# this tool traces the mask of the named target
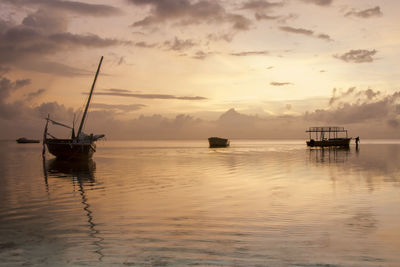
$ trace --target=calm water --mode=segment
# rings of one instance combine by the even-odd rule
[[[7,266],[183,266],[193,265],[208,266],[400,266],[400,141],[363,141],[358,152],[353,145],[349,150],[307,149],[303,141],[248,141],[232,140],[232,147],[225,149],[209,149],[206,141],[192,141],[100,142],[93,161],[81,164],[71,164],[55,161],[50,155],[43,163],[40,144],[19,145],[13,142],[0,141],[0,266]]]

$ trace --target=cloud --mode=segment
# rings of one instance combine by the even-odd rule
[[[340,99],[343,99],[348,96],[352,94],[356,89],[356,87],[350,87],[347,91],[343,92],[338,96],[336,96],[336,94],[338,90],[335,88],[333,89],[332,94],[332,95],[329,101],[329,105],[332,105]]]
[[[51,33],[63,32],[67,30],[67,19],[63,15],[58,12],[50,12],[47,10],[40,9],[35,12],[30,14],[28,14],[23,20],[21,24],[29,28],[33,28],[41,32],[50,34]]]
[[[293,83],[287,82],[271,82],[270,85],[275,86],[282,86],[289,85],[293,85]]]
[[[328,103],[332,108],[324,109],[318,109],[310,113],[306,114],[307,119],[328,123],[346,124],[355,123],[364,123],[367,127],[368,123],[386,121],[389,126],[399,118],[398,108],[400,100],[400,92],[396,92],[388,95],[384,95],[379,91],[375,91],[371,89],[358,91],[355,87],[350,87],[347,91],[341,92],[337,96],[338,90],[333,88],[332,96]]]
[[[138,42],[134,43],[134,44],[136,47],[147,48],[153,48],[157,46],[157,44],[150,44],[146,42],[142,41]]]
[[[285,4],[282,2],[271,2],[264,0],[251,0],[244,3],[243,4],[241,8],[241,9],[254,10],[264,10],[282,6]]]
[[[269,51],[245,51],[243,52],[232,53],[229,55],[236,56],[246,56],[263,55],[268,55],[269,53]]]
[[[233,32],[229,32],[231,33],[215,33],[217,34],[212,33],[207,35],[207,39],[211,41],[218,41],[222,40],[227,42],[231,42],[233,40],[235,33]]]
[[[314,32],[311,30],[309,30],[301,28],[295,28],[287,26],[283,26],[279,28],[282,32],[283,31],[296,34],[300,34],[305,35],[312,36]]]
[[[353,10],[349,12],[346,13],[345,16],[354,16],[362,18],[366,18],[382,16],[383,14],[381,11],[379,6],[376,6],[376,7],[359,11]]]
[[[330,41],[332,40],[329,35],[325,34],[315,34],[314,31],[302,28],[295,28],[288,26],[281,26],[279,29],[282,31],[295,34],[299,34],[303,35],[317,38],[325,40]]]
[[[14,81],[11,80],[6,77],[0,76],[0,118],[7,119],[9,120],[23,115],[25,113],[25,109],[22,100],[18,100],[14,102],[10,103],[7,101],[12,94],[18,90],[22,88],[31,84],[31,79],[18,79]]]
[[[341,55],[339,54],[334,55],[335,58],[342,60],[346,62],[359,63],[373,62],[374,60],[373,56],[378,52],[374,49],[375,50],[367,50],[360,49],[356,50],[351,50]]]
[[[93,34],[88,34],[84,35],[65,32],[66,26],[64,17],[53,13],[46,13],[42,11],[38,11],[25,17],[21,24],[15,25],[0,19],[0,49],[0,61],[5,65],[14,65],[23,68],[42,72],[50,70],[51,73],[62,73],[62,71],[55,71],[63,69],[69,75],[80,74],[82,71],[61,64],[45,62],[45,56],[53,55],[64,51],[68,51],[85,48],[101,48],[122,45],[130,45],[131,43],[126,41],[109,38],[102,38]],[[55,67],[52,72],[52,67]]]
[[[69,66],[61,63],[48,61],[39,61],[31,60],[26,62],[20,61],[16,62],[14,65],[23,69],[37,72],[41,73],[52,74],[69,77],[76,76],[93,75],[93,72]]]
[[[333,0],[300,0],[307,3],[315,4],[321,6],[328,6],[332,4]]]
[[[147,106],[143,104],[128,104],[130,105],[114,104],[115,105],[100,103],[93,103],[91,106],[91,108],[95,109],[106,110],[116,110],[122,112],[130,112],[139,110]]]
[[[131,91],[117,91],[120,90],[125,90],[123,89],[107,89],[109,90],[105,90],[102,92],[96,92],[93,94],[100,95],[116,96],[125,97],[141,98],[146,99],[167,99],[188,100],[195,100],[193,101],[200,100],[206,100],[207,98],[199,96],[177,96],[165,94],[147,94],[129,93],[127,93]],[[84,93],[82,94],[86,94],[88,93]]]
[[[31,92],[26,95],[26,99],[27,101],[31,101],[33,99],[38,97],[47,91],[45,90],[47,89],[42,89],[44,88],[40,89],[39,89],[33,92]]]
[[[196,52],[192,57],[192,58],[202,60],[209,56],[212,53],[207,53],[203,51],[200,50]]]
[[[166,41],[164,42],[164,46],[169,50],[180,51],[189,49],[197,45],[194,41],[190,39],[182,40],[176,37],[175,37],[173,41]]]
[[[7,73],[11,70],[11,68],[3,66],[0,65],[0,76],[1,76]]]
[[[325,34],[318,34],[316,37],[320,39],[326,40],[330,41],[331,39],[329,35]]]
[[[141,20],[135,22],[131,25],[135,27],[141,26],[144,27],[167,22],[177,22],[183,25],[195,24],[214,23],[220,24],[223,23],[230,23],[233,29],[238,30],[248,30],[252,22],[244,16],[227,12],[223,6],[217,1],[211,1],[201,0],[196,2],[192,2],[189,0],[141,0],[126,0],[134,5],[143,6],[150,6],[150,14]]]
[[[18,6],[36,6],[50,8],[55,10],[78,14],[88,16],[98,16],[96,17],[105,16],[110,16],[121,15],[122,11],[119,9],[109,5],[96,4],[92,4],[81,2],[74,1],[54,0],[2,0],[5,2]]]
[[[28,79],[19,79],[15,81],[12,81],[5,77],[0,76],[0,101],[3,102],[10,96],[10,94],[21,88],[30,84],[32,80]]]
[[[280,16],[273,16],[258,12],[256,13],[255,14],[255,18],[258,20],[276,20],[280,18]]]

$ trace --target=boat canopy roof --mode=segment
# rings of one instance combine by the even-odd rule
[[[311,127],[305,132],[346,132],[348,131],[343,128],[345,127],[328,126],[324,127]]]

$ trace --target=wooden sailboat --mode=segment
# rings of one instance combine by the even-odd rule
[[[45,144],[47,147],[49,152],[58,158],[58,159],[71,160],[90,159],[93,155],[96,150],[96,141],[104,137],[104,134],[96,135],[92,134],[88,135],[82,132],[83,128],[94,89],[103,59],[103,57],[101,57],[95,76],[89,95],[81,121],[78,131],[76,136],[75,133],[74,126],[71,127],[62,123],[57,122],[49,118],[51,116],[47,116],[43,139],[43,155],[45,152]],[[48,132],[48,126],[49,122],[56,125],[68,128],[72,130],[71,139],[60,139],[53,136]]]

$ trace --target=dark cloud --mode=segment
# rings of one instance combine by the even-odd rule
[[[273,67],[275,66],[270,66],[266,68],[269,70],[275,68]]]
[[[271,82],[270,85],[275,86],[280,86],[293,85],[293,83],[287,82]]]
[[[299,34],[316,38],[328,41],[332,41],[331,37],[329,35],[321,33],[322,34],[315,34],[314,31],[306,29],[300,28],[295,28],[287,26],[283,26],[279,28],[282,31],[295,34]]]
[[[189,0],[126,0],[131,3],[140,6],[151,6],[150,15],[141,20],[135,22],[132,26],[136,27],[141,26],[145,27],[166,22],[177,22],[182,25],[206,23],[230,23],[235,30],[248,30],[251,23],[251,21],[242,15],[228,13],[222,5],[217,1],[200,0],[196,2],[192,2]]]
[[[276,20],[281,18],[281,16],[272,16],[264,13],[256,12],[255,15],[254,15],[257,20]]]
[[[346,13],[345,16],[354,16],[362,18],[367,18],[381,16],[384,14],[381,11],[379,6],[376,6],[376,7],[359,11],[353,10],[349,12]]]
[[[299,34],[311,36],[315,33],[311,30],[300,28],[295,28],[287,26],[283,26],[279,28],[282,31],[297,34]]]
[[[197,45],[194,41],[190,39],[182,40],[176,37],[175,37],[173,41],[166,41],[164,42],[164,46],[169,50],[180,51],[189,49]]]
[[[73,75],[82,72],[59,63],[49,63],[44,60],[44,57],[65,51],[71,51],[76,49],[89,48],[100,48],[121,45],[127,45],[131,44],[130,42],[108,38],[102,38],[96,35],[90,34],[85,35],[69,33],[64,31],[66,27],[64,17],[53,13],[47,13],[40,10],[29,15],[23,20],[22,24],[16,25],[0,20],[0,25],[4,25],[0,29],[0,61],[5,65],[12,65],[27,69],[44,72],[49,71],[56,74],[65,72]]]
[[[44,119],[45,118],[50,114],[51,118],[55,119],[57,121],[61,122],[65,122],[72,121],[73,117],[76,112],[74,109],[66,107],[65,105],[59,104],[56,102],[45,102],[47,103],[43,103],[38,106],[32,108],[33,112],[36,117]]]
[[[22,88],[30,84],[32,80],[28,79],[18,79],[14,81],[11,80],[6,77],[0,76],[0,118],[10,120],[23,115],[26,109],[23,102],[19,100],[9,103],[8,99],[13,93]]]
[[[307,3],[315,4],[321,6],[328,6],[332,4],[333,0],[300,0]]]
[[[202,60],[206,58],[206,57],[210,55],[210,53],[207,53],[203,51],[200,50],[196,52],[192,57],[192,58]]]
[[[227,42],[231,42],[233,40],[235,33],[233,32],[229,32],[231,33],[218,33],[216,34],[212,33],[207,35],[207,39],[211,41],[218,41],[222,40]]]
[[[74,1],[54,0],[2,0],[4,2],[18,6],[36,6],[49,8],[54,9],[60,11],[65,11],[69,13],[73,13],[88,16],[88,15],[93,16],[111,16],[123,14],[121,10],[112,6],[106,5],[96,4],[92,4],[81,2]]]
[[[279,7],[281,7],[285,4],[282,2],[271,2],[264,0],[251,0],[244,3],[243,4],[240,9],[249,10],[255,11],[254,15],[257,20],[276,20],[282,18],[282,16],[275,16],[265,13],[267,12],[274,8]]]
[[[93,94],[100,95],[116,96],[125,97],[141,98],[146,99],[167,99],[188,100],[206,100],[207,98],[199,96],[177,96],[165,94],[146,94],[130,93],[130,91],[129,90],[125,91],[118,91],[121,90],[125,90],[123,89],[110,89],[100,92],[96,92]],[[82,94],[86,94],[88,93],[84,93]]]
[[[91,108],[96,109],[111,110],[115,110],[123,112],[130,112],[139,110],[145,107],[146,107],[146,105],[140,104],[128,104],[130,105],[114,104],[115,105],[100,103],[93,103],[91,106]]]
[[[264,0],[251,0],[244,3],[243,4],[241,8],[241,9],[256,10],[262,10],[274,8],[283,6],[283,2],[271,2]]]
[[[142,41],[138,42],[134,43],[134,44],[136,47],[147,48],[153,48],[157,46],[157,44],[150,44],[146,42]]]
[[[65,76],[69,77],[76,76],[91,75],[94,73],[91,71],[89,71],[73,67],[60,63],[56,62],[44,61],[37,61],[31,60],[26,62],[20,61],[16,62],[14,65],[23,69],[37,72],[42,73],[59,75],[60,76]]]
[[[332,40],[330,36],[326,34],[320,34],[316,35],[317,38],[325,40],[330,41]]]
[[[5,77],[0,76],[0,102],[4,102],[10,95],[13,92],[21,88],[30,84],[32,80],[28,79],[19,79],[15,81],[12,81]]]
[[[341,55],[339,54],[334,55],[335,58],[340,59],[346,62],[359,63],[373,62],[374,60],[373,56],[378,52],[375,50],[365,50],[359,49],[357,50],[351,50]]]
[[[117,39],[109,38],[102,38],[96,35],[92,34],[81,35],[79,34],[74,34],[67,32],[60,33],[49,35],[48,39],[57,43],[61,46],[72,48],[81,46],[86,47],[107,47],[117,45],[129,45],[132,43],[128,41],[122,41]]]
[[[52,33],[63,32],[67,30],[67,21],[66,17],[57,12],[51,12],[39,8],[36,12],[29,14],[23,19],[22,24],[23,25],[29,28],[33,28],[41,32],[49,34]]]
[[[31,101],[33,99],[38,97],[47,91],[45,90],[47,89],[42,89],[44,88],[40,89],[39,89],[33,92],[29,93],[26,95],[26,99],[27,101]]]
[[[268,55],[269,53],[269,51],[245,51],[243,52],[232,53],[229,55],[236,56],[246,56],[263,55]]]
[[[112,88],[110,89],[105,89],[104,91],[112,92],[121,93],[131,93],[132,91],[125,89],[120,89]]]

